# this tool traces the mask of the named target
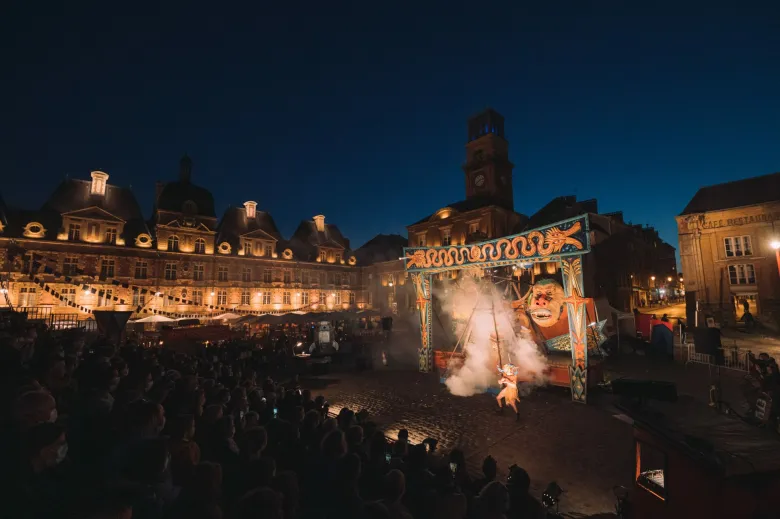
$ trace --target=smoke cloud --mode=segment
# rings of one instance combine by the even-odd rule
[[[446,385],[451,393],[458,396],[469,396],[484,392],[491,386],[496,384],[499,377],[497,369],[498,358],[495,349],[495,335],[497,330],[501,345],[501,364],[511,363],[518,368],[518,379],[527,382],[517,389],[526,392],[544,382],[544,371],[546,367],[546,359],[530,336],[530,332],[519,329],[512,309],[493,283],[480,281],[464,275],[457,284],[450,284],[443,294],[437,294],[443,314],[451,317],[457,324],[454,329],[456,340],[462,338],[461,347],[466,357],[461,366],[458,360],[451,360]]]

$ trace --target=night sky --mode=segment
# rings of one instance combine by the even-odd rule
[[[88,178],[92,169],[106,170],[112,184],[132,186],[146,214],[150,214],[155,180],[176,180],[179,159],[186,151],[194,160],[193,181],[214,192],[219,217],[226,207],[251,199],[271,212],[285,237],[303,220],[320,213],[338,225],[356,248],[377,233],[405,233],[405,226],[466,195],[462,169],[467,117],[490,105],[504,115],[514,165],[515,210],[531,215],[554,196],[575,194],[582,199],[598,197],[601,212],[623,210],[628,221],[656,226],[664,239],[677,246],[675,218],[699,186],[780,171],[780,17],[778,2],[612,1],[431,2],[246,2],[243,9],[229,10],[228,2],[163,2],[167,7],[120,9],[112,2],[70,2],[46,9],[38,2],[17,2],[0,15],[1,113],[0,191],[8,204],[38,208],[62,177]]]

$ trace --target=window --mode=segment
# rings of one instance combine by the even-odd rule
[[[317,303],[325,305],[327,302],[326,294],[324,292],[320,292],[318,298],[319,296]]]
[[[80,241],[80,233],[81,227],[79,224],[75,224],[71,223],[68,228],[68,241]]]
[[[218,269],[218,281],[228,281],[228,270],[227,266],[219,266]]]
[[[726,257],[733,257],[748,256],[752,255],[752,245],[750,236],[740,236],[738,237],[728,237],[724,239]]]
[[[425,247],[426,245],[426,234],[422,233],[424,234],[419,234],[417,237],[418,246],[421,247]]]
[[[291,303],[291,295],[289,291],[285,291],[284,293],[283,291],[283,301],[282,301],[284,305],[290,305]]]
[[[325,285],[327,282],[327,272],[321,272],[319,273],[320,283],[321,285]]]
[[[18,306],[23,307],[30,307],[35,306],[37,297],[36,288],[34,287],[21,287],[19,294]]]
[[[323,250],[321,250],[319,255],[321,263],[322,262],[326,262],[327,260],[327,252]]]
[[[227,303],[227,291],[223,289],[222,289],[218,291],[217,296],[217,304],[220,305],[226,305]]]
[[[272,281],[272,273],[271,269],[264,269],[263,274],[263,282],[266,283],[271,283]]]
[[[74,288],[66,288],[62,290],[61,295],[62,295],[64,299],[63,304],[67,304],[67,302],[74,303],[75,303],[76,293],[76,289]]]
[[[105,278],[114,277],[115,273],[115,261],[112,259],[101,259],[101,268],[100,277]]]
[[[192,303],[195,305],[202,305],[203,303],[203,291],[199,289],[194,289],[192,293]]]
[[[294,272],[294,282],[297,283],[301,283],[302,279],[302,275],[300,270],[296,269]]]
[[[178,251],[179,249],[179,238],[175,235],[168,237],[168,251]]]
[[[162,305],[163,307],[167,307],[173,304],[172,298],[171,300],[168,295],[164,294],[160,296],[162,301]]]
[[[132,298],[132,305],[135,307],[141,306],[141,307],[145,306],[145,294],[141,293],[140,289],[134,287]]]
[[[104,290],[102,295],[98,291],[98,306],[110,306],[112,303],[112,290],[108,289]]]
[[[147,270],[148,266],[146,261],[137,261],[135,264],[135,271],[134,275],[135,279],[147,279]]]
[[[636,441],[636,465],[635,472],[637,485],[663,501],[666,499],[665,479],[665,473],[667,462],[665,453],[658,449],[644,442]]]
[[[285,284],[289,284],[291,281],[291,273],[289,270],[285,270],[283,273],[283,281]]]
[[[252,254],[252,242],[250,241],[246,241],[245,240],[243,250],[244,248],[244,255],[247,256],[251,256]]]
[[[309,293],[306,291],[305,291],[301,293],[301,304],[307,306],[309,305]]]
[[[203,281],[205,277],[205,269],[203,264],[194,264],[193,267],[193,280],[198,281]]]
[[[106,229],[106,242],[110,244],[116,244],[117,236],[117,229],[112,227],[110,227]]]
[[[738,264],[736,265],[729,265],[728,269],[729,275],[730,284],[756,284],[754,265],[752,264]]]
[[[340,264],[341,262],[342,257],[341,253],[335,253],[335,263]]]
[[[308,285],[310,282],[310,275],[308,270],[302,270],[301,273],[301,279],[303,284]]]
[[[246,289],[245,289],[241,291],[241,305],[250,305],[250,291]]]
[[[63,264],[63,274],[67,276],[73,276],[77,275],[78,267],[78,259],[74,257],[65,257]]]
[[[261,295],[261,301],[263,305],[270,305],[271,303],[271,292],[262,292]]]
[[[206,244],[205,239],[201,238],[197,238],[195,241],[194,248],[194,252],[198,254],[204,254],[205,252],[205,248]]]
[[[251,282],[251,268],[249,267],[244,267],[242,270],[242,281],[245,282]]]
[[[272,255],[272,245],[270,244],[265,244],[263,250],[263,255],[267,257],[271,257]]]
[[[350,292],[349,295],[349,304],[352,306],[354,306],[356,301],[356,297],[354,292]]]
[[[441,238],[442,236],[441,245],[444,246],[449,246],[451,243],[451,230],[449,229],[442,229],[441,232]]]
[[[477,222],[471,222],[473,223],[469,223],[469,226],[468,231],[470,235],[479,232],[479,223]]]
[[[177,265],[174,263],[166,263],[165,267],[164,276],[165,280],[177,280]]]
[[[334,304],[337,305],[341,305],[342,301],[342,295],[340,291],[338,291],[334,293]]]

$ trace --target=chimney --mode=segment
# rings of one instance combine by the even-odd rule
[[[100,171],[92,171],[91,174],[92,179],[91,186],[91,195],[105,196],[107,181],[109,177],[107,173]]]
[[[246,213],[246,217],[252,219],[250,218],[255,218],[256,214],[256,209],[257,203],[253,201],[247,201],[242,205],[244,205]]]
[[[324,232],[325,230],[325,216],[323,215],[318,215],[313,217],[316,227],[318,232]]]
[[[183,183],[189,183],[191,179],[192,161],[189,156],[185,154],[180,161],[180,181]]]

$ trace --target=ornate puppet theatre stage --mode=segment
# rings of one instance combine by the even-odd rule
[[[602,331],[605,322],[598,321],[594,302],[583,294],[583,256],[590,251],[588,220],[586,214],[578,217],[519,234],[485,242],[441,247],[411,247],[404,250],[405,267],[416,287],[421,329],[421,345],[419,349],[419,370],[429,372],[436,366],[443,371],[450,391],[463,396],[497,388],[498,367],[510,363],[516,368],[518,380],[532,384],[544,383],[570,387],[573,401],[586,403],[588,389],[602,381],[600,344],[606,339]],[[433,326],[434,319],[451,331],[452,341],[434,353]]]

